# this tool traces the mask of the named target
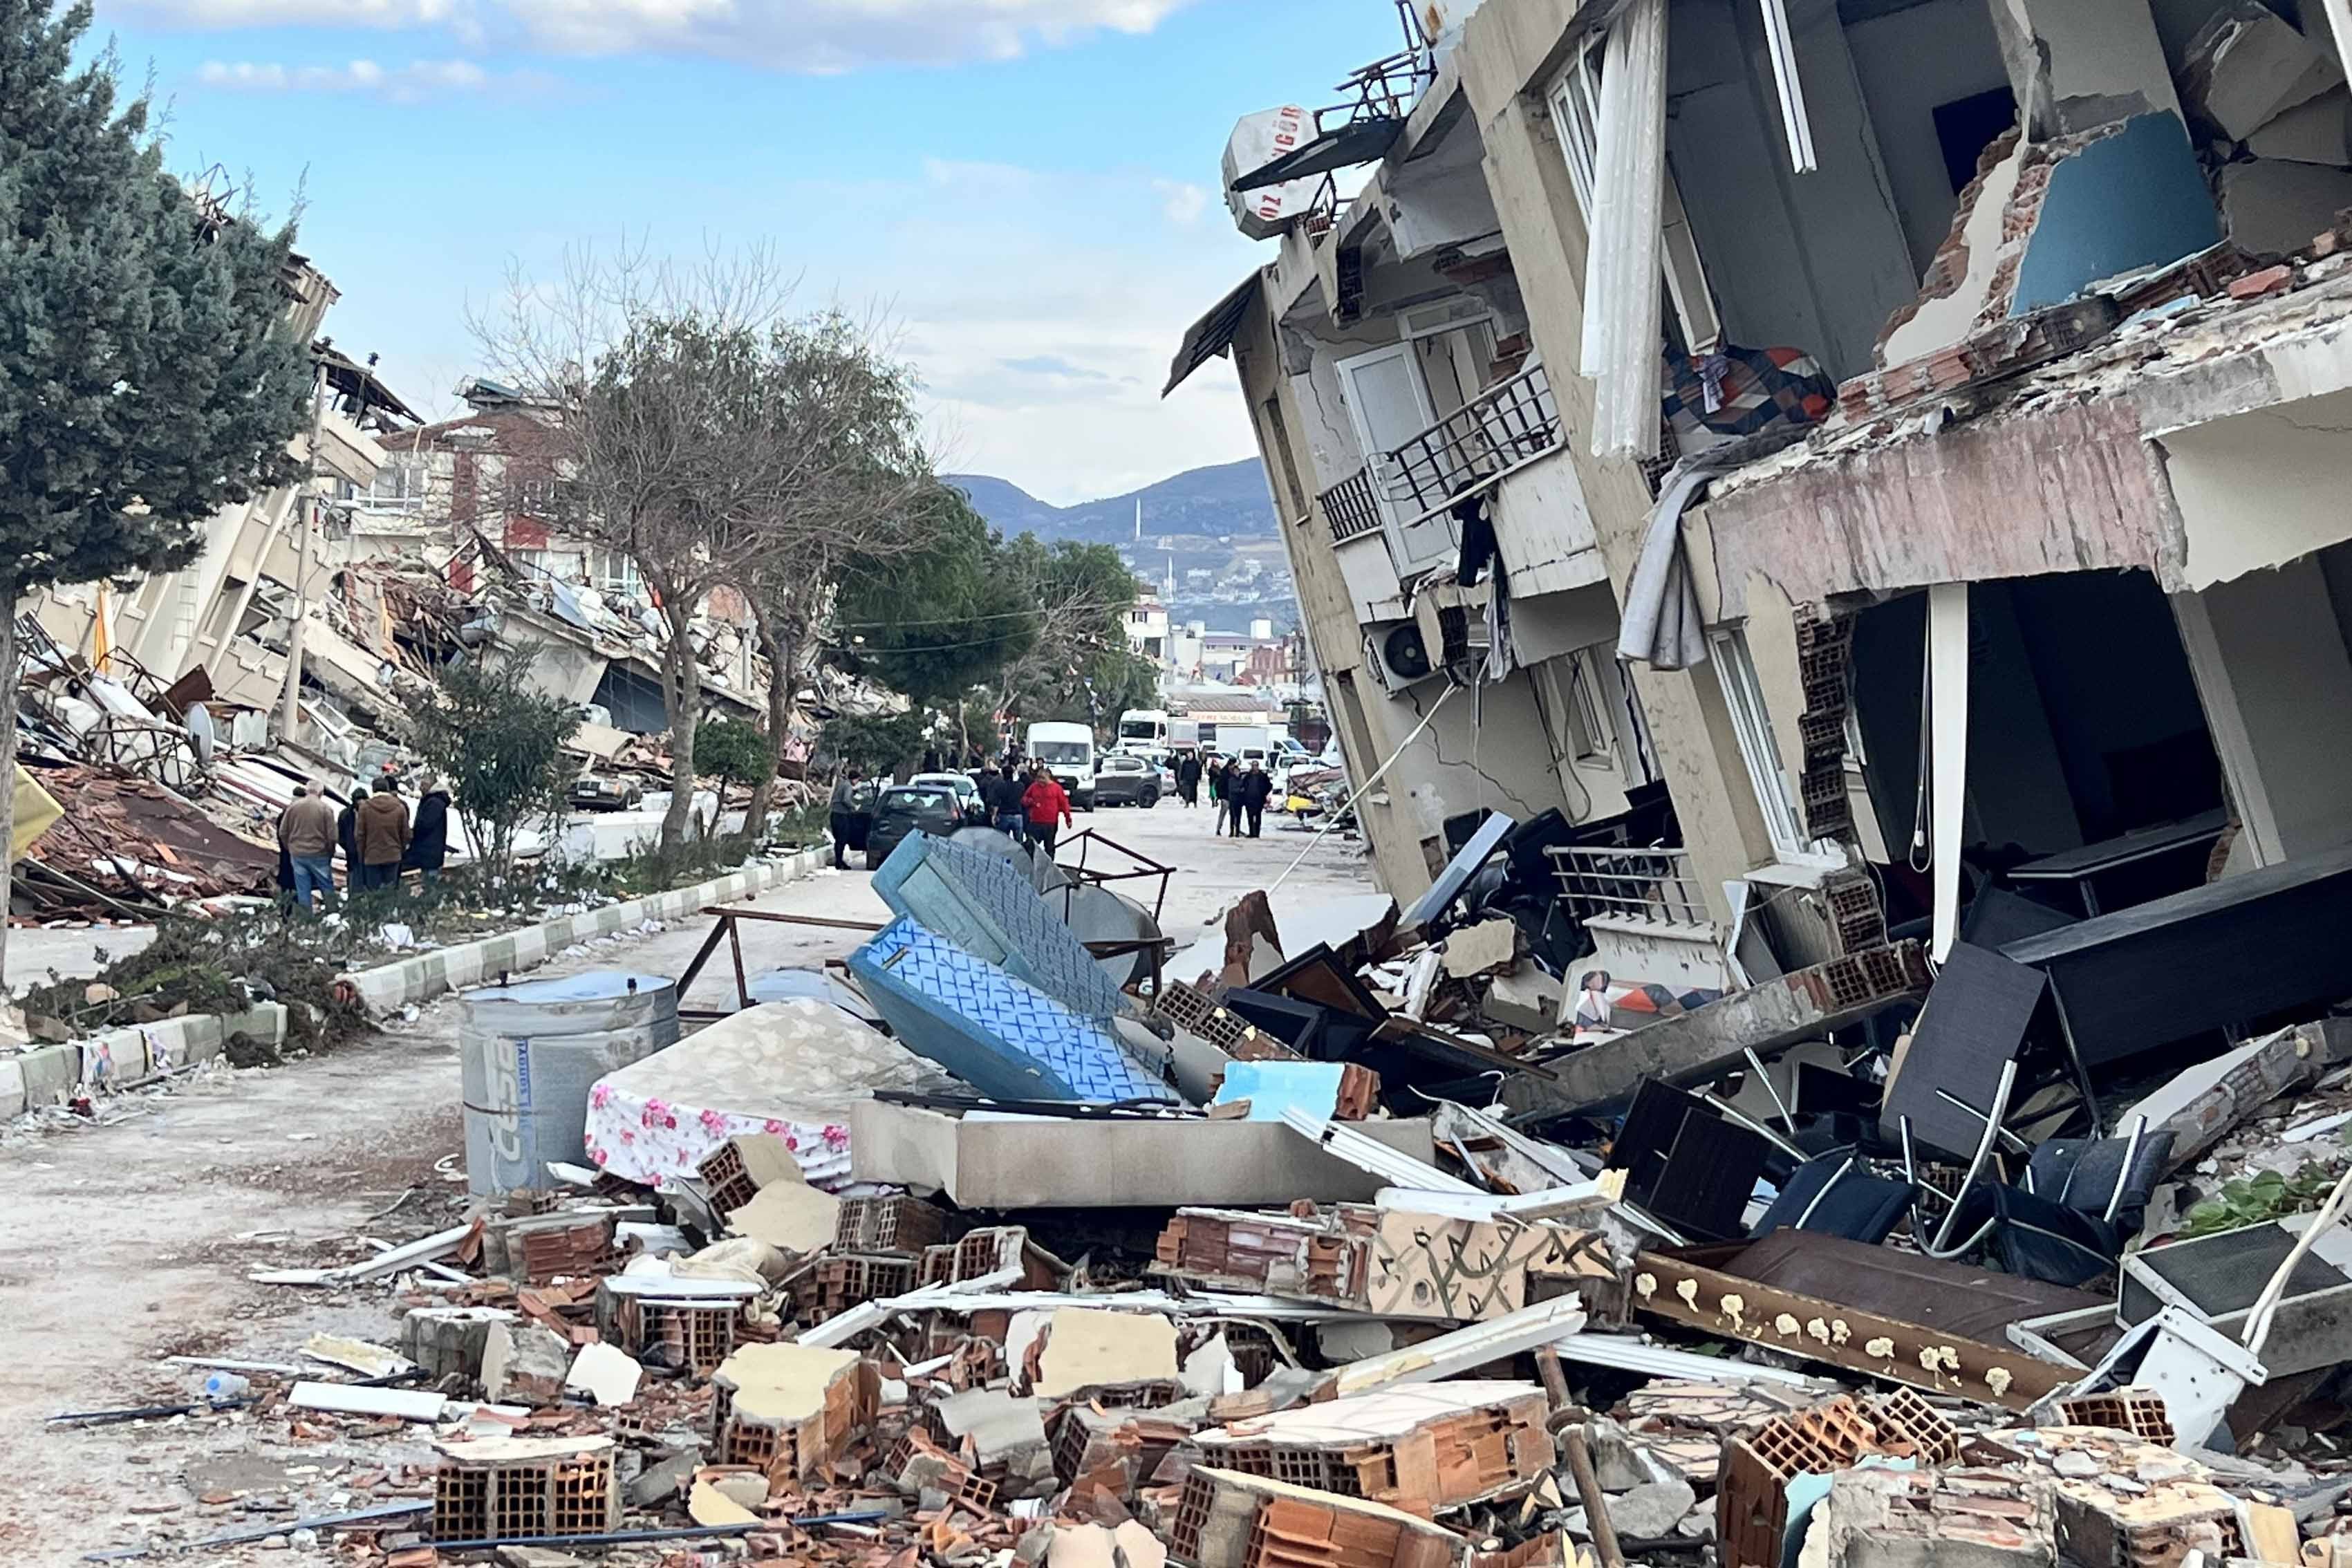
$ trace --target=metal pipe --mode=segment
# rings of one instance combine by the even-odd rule
[[[2134,1118],[2126,1151],[2109,1198],[2102,1215],[2103,1221],[2112,1223],[2119,1205],[2126,1184],[2129,1178],[2147,1124],[2147,1116],[2141,1115]]]
[[[1988,1158],[2000,1129],[2000,1119],[2005,1113],[2016,1074],[2016,1062],[2012,1059],[2004,1063],[1992,1102],[1988,1111],[1980,1113],[1986,1126],[1962,1183],[1953,1200],[1952,1207],[1939,1228],[1930,1252],[1944,1247],[1967,1194]]]

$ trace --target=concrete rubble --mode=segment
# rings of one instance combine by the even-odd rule
[[[2347,1032],[2325,1009],[2169,1074],[2087,1072],[2105,1137],[2013,1092],[2017,1064],[2041,1054],[2038,971],[1958,961],[1935,972],[1884,944],[1885,975],[1801,990],[1809,1027],[1728,995],[1632,1029],[1611,1009],[1531,1019],[1530,950],[1507,903],[1440,897],[1407,925],[1391,906],[1292,953],[1274,904],[1247,901],[1248,965],[1131,991],[1106,988],[1032,886],[910,840],[876,879],[898,917],[849,962],[876,1010],[798,1002],[937,1070],[917,1088],[868,1088],[840,1140],[731,1131],[647,1181],[555,1160],[555,1186],[475,1195],[457,1222],[358,1263],[255,1276],[386,1309],[382,1333],[314,1336],[300,1379],[256,1361],[237,1417],[255,1430],[412,1445],[310,1526],[347,1562],[415,1567],[512,1547],[674,1565],[724,1560],[888,1568],[1068,1563],[1458,1568],[1660,1562],[1744,1568],[1968,1563],[2135,1568],[2329,1561],[2352,1485],[2336,1297],[2352,1298],[2352,1236],[2339,1222],[2352,1104]],[[723,1127],[729,1100],[794,1093],[727,1070],[791,1074],[792,1056],[697,1054],[693,1036],[621,1071],[656,1106],[674,1052]],[[1891,1075],[1832,1053],[1794,1103],[1753,1111],[1749,1079],[1824,1034],[1857,1040],[1897,1019]],[[1880,1122],[1932,1084],[2007,1134],[1967,1137],[1936,1115]],[[763,1004],[713,1029],[802,1028],[784,1005]]]

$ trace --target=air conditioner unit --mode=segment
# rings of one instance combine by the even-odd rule
[[[1386,694],[1393,695],[1441,673],[1437,665],[1431,658],[1420,626],[1413,621],[1379,623],[1367,627],[1364,634],[1365,665]]]
[[[1400,333],[1403,339],[1411,340],[1433,336],[1484,321],[1492,313],[1486,303],[1475,296],[1459,295],[1401,311],[1399,315]]]

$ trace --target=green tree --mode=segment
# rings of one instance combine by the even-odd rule
[[[499,881],[511,872],[516,834],[533,821],[560,823],[566,809],[565,791],[575,768],[562,749],[581,723],[576,704],[539,692],[529,677],[530,649],[521,649],[497,662],[467,660],[444,667],[436,676],[433,698],[415,717],[413,745],[420,756],[444,779],[476,858]]]
[[[776,761],[767,735],[753,724],[729,717],[705,721],[698,736],[697,765],[704,775],[717,778],[720,786],[719,815],[724,816],[726,790],[731,784],[743,783],[757,785],[765,774],[772,776]],[[747,817],[746,832],[757,837],[762,826],[757,819]]]
[[[72,57],[92,17],[88,0],[57,13],[48,0],[0,0],[0,591],[11,607],[41,588],[177,569],[199,553],[204,519],[296,477],[289,444],[306,426],[307,350],[289,323],[282,279],[291,258],[292,226],[268,232],[167,176],[144,96],[119,104],[115,62],[109,54],[77,70]],[[0,693],[16,690],[20,658],[14,611],[0,616]],[[16,702],[0,700],[0,778],[14,776]],[[14,790],[0,790],[0,843],[13,831]]]
[[[919,713],[858,715],[841,714],[824,722],[820,741],[840,764],[870,776],[888,776],[915,757],[923,748],[927,727]]]
[[[821,630],[846,578],[864,578],[934,545],[943,495],[920,441],[913,370],[887,353],[873,329],[835,310],[793,324],[778,340],[806,397],[829,403],[842,413],[825,427],[845,458],[822,466],[835,479],[825,491],[767,525],[772,541],[791,545],[764,554],[739,583],[753,612],[755,636],[770,671],[765,725],[771,763],[754,787],[749,816],[764,820],[780,759],[798,715],[801,687],[824,650]]]
[[[996,706],[1027,722],[1056,718],[1099,724],[1125,707],[1150,705],[1129,699],[1156,690],[1156,674],[1132,655],[1126,638],[1125,619],[1139,599],[1139,584],[1113,545],[1063,541],[1050,547],[1025,533],[1008,545],[996,567],[1008,595],[1036,607],[1036,639],[1022,655],[1006,662],[997,679]]]
[[[1035,648],[1042,619],[1008,562],[1008,551],[959,490],[940,484],[921,497],[917,508],[919,547],[886,556],[863,554],[843,563],[833,618],[834,663],[900,693],[911,702],[951,714],[963,749],[975,745],[971,699],[977,689],[992,688],[1004,668]],[[992,692],[980,706],[992,706]]]

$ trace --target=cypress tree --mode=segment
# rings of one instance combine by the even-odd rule
[[[293,226],[266,231],[249,215],[189,191],[167,173],[145,95],[121,101],[111,50],[77,70],[72,54],[92,20],[88,0],[58,11],[50,0],[0,0],[0,782],[14,779],[20,654],[16,618],[27,595],[48,587],[176,570],[201,552],[208,516],[297,479],[300,466],[288,444],[307,426],[308,352],[286,318]],[[15,789],[0,786],[0,845],[13,829]]]

